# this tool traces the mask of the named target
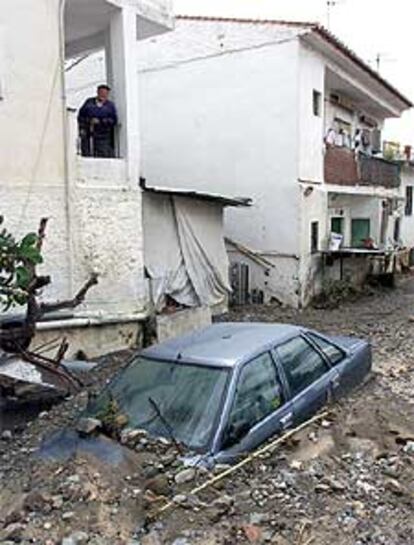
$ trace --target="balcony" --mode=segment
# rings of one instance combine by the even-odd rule
[[[326,148],[324,164],[324,171],[325,183],[330,184],[348,186],[358,186],[381,187],[388,189],[394,189],[400,187],[401,183],[400,172],[400,168],[398,164],[381,158],[368,156],[363,154],[357,154],[352,150],[342,147],[330,146]]]

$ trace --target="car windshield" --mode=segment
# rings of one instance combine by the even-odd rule
[[[176,440],[195,450],[205,450],[208,445],[221,408],[229,371],[223,368],[194,365],[179,362],[159,361],[138,357],[122,372],[117,377],[94,403],[91,411],[97,415],[102,412],[110,399],[114,399],[123,414],[128,417],[128,427],[145,429],[153,435],[171,438],[171,432]]]

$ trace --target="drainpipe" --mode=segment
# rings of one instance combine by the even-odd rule
[[[68,133],[67,110],[65,87],[65,74],[64,70],[65,54],[64,25],[64,13],[66,0],[59,0],[58,24],[59,32],[59,41],[61,88],[62,112],[63,141],[64,149],[64,164],[65,204],[66,227],[68,235],[68,280],[69,296],[73,290],[73,268],[72,233],[72,212],[70,182],[70,175],[68,151],[69,142],[68,141]]]

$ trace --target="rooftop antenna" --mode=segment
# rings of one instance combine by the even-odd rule
[[[326,0],[327,10],[327,27],[329,31],[331,24],[331,12],[333,8],[340,4],[341,4],[347,0]]]
[[[379,73],[383,62],[394,62],[395,60],[396,59],[390,57],[387,53],[382,52],[378,52],[374,60],[375,64],[376,71]]]

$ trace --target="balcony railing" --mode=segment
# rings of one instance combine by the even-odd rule
[[[331,184],[349,186],[359,185],[360,186],[378,186],[391,189],[397,188],[401,185],[400,166],[396,163],[379,158],[356,153],[348,148],[330,146],[326,148],[324,165],[325,179],[326,183]]]

